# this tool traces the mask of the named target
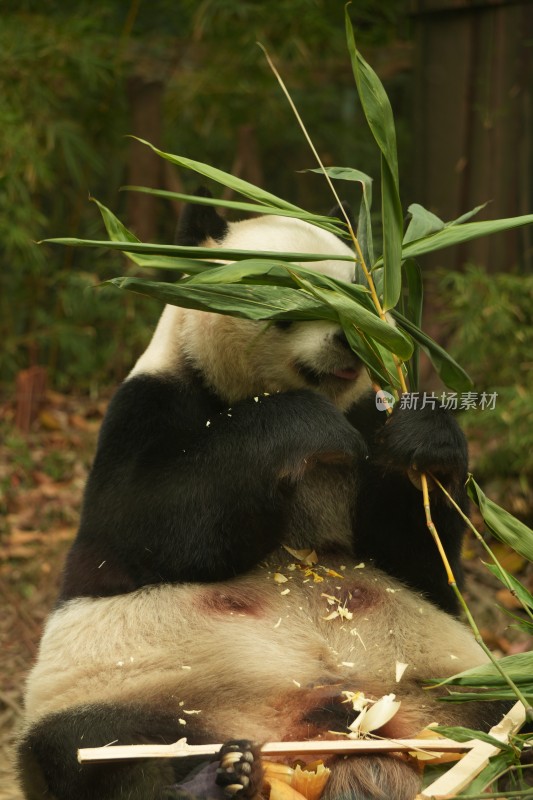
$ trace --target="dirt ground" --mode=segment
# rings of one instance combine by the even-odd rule
[[[83,489],[106,403],[48,393],[45,403],[27,436],[17,432],[14,426],[14,408],[8,403],[0,407],[0,571],[0,800],[24,800],[17,786],[12,759],[17,726],[21,718],[25,678],[35,658],[44,621],[55,600],[65,553],[75,533]],[[477,544],[469,539],[465,551],[468,588],[466,598],[488,644],[501,655],[533,648],[533,643],[509,626],[509,618],[498,608],[499,604],[513,608],[513,601],[482,565]],[[511,551],[498,553],[508,569],[533,589],[533,569]]]

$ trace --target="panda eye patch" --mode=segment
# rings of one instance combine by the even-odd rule
[[[274,320],[274,325],[277,329],[282,330],[287,330],[293,325],[293,321],[289,320],[276,320],[275,322]]]

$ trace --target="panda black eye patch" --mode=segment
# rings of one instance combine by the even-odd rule
[[[293,321],[291,320],[276,320],[275,322],[274,320],[274,325],[277,329],[282,330],[288,330],[293,325]]]

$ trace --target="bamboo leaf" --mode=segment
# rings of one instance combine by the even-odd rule
[[[173,305],[235,316],[252,320],[274,320],[279,319],[304,320],[322,319],[337,320],[335,312],[329,307],[301,290],[277,286],[248,286],[244,284],[227,284],[201,285],[180,281],[174,284],[163,282],[148,281],[132,277],[113,278],[106,282],[120,289],[132,291],[152,297]]]
[[[518,553],[533,562],[533,531],[527,526],[486,496],[470,474],[467,483],[467,488],[469,496],[478,507],[487,526],[497,539],[509,545]]]
[[[299,285],[294,276],[301,276],[307,279],[311,284],[342,293],[374,315],[375,311],[368,290],[357,284],[348,283],[303,266],[292,263],[261,258],[255,258],[222,265],[211,265],[210,271],[204,271],[185,281],[197,283],[225,283],[242,282],[258,284],[270,284],[292,286]]]
[[[322,174],[325,172],[333,179],[346,180],[346,181],[359,182],[365,185],[372,185],[372,178],[365,173],[357,169],[350,167],[333,167],[324,167],[324,170],[321,167],[302,170],[300,171],[306,173],[308,172]]]
[[[157,256],[143,255],[136,253],[126,253],[127,257],[134,263],[143,268],[171,269],[187,274],[201,272],[214,266],[212,262],[195,259],[178,258],[161,255]],[[95,198],[90,198],[99,209],[108,234],[111,241],[123,241],[139,243],[139,239],[130,231],[122,223],[109,209]]]
[[[399,185],[396,137],[393,114],[388,97],[379,78],[357,50],[351,21],[346,6],[345,14],[347,42],[358,93],[368,125],[381,152],[381,177],[384,273],[382,305],[385,311],[395,307],[398,301],[401,288],[401,242],[403,234],[403,217],[399,193]]]
[[[457,392],[469,391],[473,385],[469,376],[457,362],[441,347],[418,327],[396,310],[392,310],[392,315],[400,327],[404,329],[428,356],[445,385]]]
[[[374,255],[371,220],[372,190],[372,178],[359,170],[348,167],[325,167],[324,169],[318,168],[303,171],[323,174],[324,170],[332,178],[360,183],[362,188],[362,199],[359,213],[357,229],[357,236],[365,262],[370,267],[374,261]],[[367,282],[364,273],[359,264],[357,264],[357,281],[363,285]]]
[[[124,186],[121,190],[138,192],[172,200],[177,200],[193,204],[205,205],[215,207],[220,207],[263,215],[273,215],[300,219],[339,235],[346,236],[346,229],[341,225],[337,225],[331,217],[314,214],[301,210],[286,209],[257,203],[248,203],[220,198],[206,197],[202,195],[192,195],[147,187],[135,186]]]
[[[474,687],[493,687],[501,685],[506,686],[501,675],[493,664],[489,662],[457,674],[438,683],[444,685],[456,685]],[[515,654],[501,658],[498,662],[507,675],[516,683],[520,685],[533,683],[533,652]]]
[[[287,286],[294,288],[294,281],[288,271],[288,265],[284,262],[257,258],[259,259],[247,259],[222,265],[212,265],[212,269],[203,271],[191,277],[185,279],[183,283],[192,283],[196,285],[242,283],[252,284]]]
[[[409,224],[403,239],[404,246],[410,242],[427,236],[444,228],[445,224],[440,218],[417,203],[413,203],[408,208],[408,212],[411,216]]]
[[[327,261],[332,259],[332,254],[321,254],[273,252],[265,251],[261,252],[220,248],[200,247],[190,247],[174,245],[154,244],[130,241],[87,240],[67,237],[44,239],[44,242],[70,246],[91,247],[99,247],[119,250],[127,253],[146,254],[156,256],[160,255],[190,258],[203,257],[209,259],[232,260],[240,260],[259,256],[271,260],[302,262]],[[334,260],[339,261],[353,262],[353,256],[334,254]]]
[[[485,687],[481,687],[479,691],[472,690],[468,691],[455,691],[449,690],[448,694],[437,698],[438,702],[461,703],[487,701],[516,701],[516,695],[515,691],[502,681],[501,685],[491,691]],[[519,687],[522,694],[531,702],[533,702],[533,683],[521,683]]]
[[[512,748],[509,752],[500,741],[499,746],[502,751],[496,755],[491,757],[488,764],[468,785],[467,793],[470,797],[479,795],[482,799],[485,790],[510,767],[516,762],[516,755]],[[503,800],[507,794],[508,800],[512,800],[513,796],[512,790],[500,796]],[[461,795],[459,795],[457,800],[460,800]]]
[[[400,297],[400,311],[413,325],[420,329],[422,322],[423,298],[423,285],[421,272],[417,262],[413,259],[407,259],[402,266],[404,291]],[[411,358],[407,363],[408,378],[411,391],[416,391],[418,388],[419,374],[419,344],[415,342],[413,354]]]
[[[367,336],[350,321],[341,316],[340,321],[351,348],[366,366],[373,381],[378,383],[381,388],[393,394],[401,390],[399,380],[389,352],[378,346],[376,342]],[[385,358],[388,354],[389,359]]]
[[[478,213],[489,204],[486,202],[478,206],[465,213],[456,219],[446,223],[446,227],[462,224],[470,219]]]
[[[411,340],[396,328],[380,319],[377,312],[368,310],[356,302],[345,293],[333,289],[324,289],[318,286],[314,286],[302,277],[297,277],[298,283],[310,293],[314,295],[337,312],[338,318],[342,317],[373,339],[381,344],[388,350],[404,360],[408,359],[412,353],[413,347]]]
[[[365,365],[374,381],[378,381],[382,388],[399,390],[399,385],[393,360],[389,349],[379,344],[375,337],[369,336],[367,331],[369,319],[378,319],[382,326],[382,322],[377,316],[374,308],[365,291],[362,298],[367,305],[366,309],[362,307],[356,310],[353,301],[360,302],[359,298],[354,298],[352,293],[355,288],[360,291],[361,287],[345,284],[321,291],[321,288],[308,281],[301,274],[295,273],[294,276],[298,285],[326,303],[334,310],[346,335],[351,348]],[[318,277],[331,282],[335,279],[309,274],[310,279]],[[386,328],[391,328],[386,322]],[[339,300],[344,295],[344,300]]]
[[[533,609],[533,596],[519,580],[497,564],[491,564],[485,563],[485,565],[500,581],[504,586],[511,589],[522,604],[527,607]]]
[[[431,730],[445,737],[458,742],[466,742],[477,739],[492,745],[502,750],[507,750],[513,753],[513,747],[495,738],[484,732],[459,726],[455,727],[447,726],[440,726],[431,726]]]
[[[111,241],[120,241],[139,242],[140,240],[124,226],[122,222],[104,205],[95,198],[90,198],[97,206],[100,212],[107,232]]]
[[[142,138],[132,137],[141,143],[146,145],[162,158],[174,164],[194,171],[209,179],[221,184],[234,191],[257,202],[280,209],[291,210],[306,213],[304,210],[250,183],[209,165],[184,157],[164,152]]]
[[[401,290],[402,237],[403,233],[403,215],[398,191],[393,179],[388,160],[382,156],[381,169],[383,244],[383,293],[382,306],[385,311],[392,309],[397,305]]]
[[[388,97],[382,84],[375,72],[361,55],[356,46],[352,24],[346,6],[345,17],[347,42],[353,71],[359,96],[367,122],[378,146],[389,164],[392,177],[397,189],[399,184],[395,126],[392,110]]]
[[[402,258],[415,257],[473,240],[480,237],[501,232],[525,225],[533,224],[533,213],[517,217],[450,225],[422,239],[405,244],[402,249]]]
[[[374,253],[373,238],[371,216],[372,194],[372,179],[367,176],[368,180],[361,179],[362,189],[362,197],[358,219],[357,236],[363,257],[368,269],[374,262]],[[358,281],[364,285],[367,280],[362,268],[357,262],[356,267]]]

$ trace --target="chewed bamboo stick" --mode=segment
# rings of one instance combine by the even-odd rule
[[[476,740],[469,753],[443,775],[422,791],[418,798],[422,800],[428,799],[435,800],[453,797],[470,783],[482,770],[488,763],[490,757],[501,751],[497,746],[481,740]],[[521,702],[517,702],[498,724],[489,731],[490,736],[504,744],[508,743],[510,736],[520,728],[525,720],[525,708]]]
[[[381,740],[339,740],[287,742],[276,742],[264,744],[261,749],[263,754],[271,756],[281,756],[293,754],[349,754],[373,752],[432,751],[436,753],[469,751],[480,742],[476,740],[460,743],[446,738],[420,739]],[[79,763],[109,761],[144,758],[172,758],[188,756],[215,755],[220,749],[222,744],[189,745],[185,739],[181,739],[171,745],[111,745],[93,748],[82,748],[78,750],[78,759]]]

